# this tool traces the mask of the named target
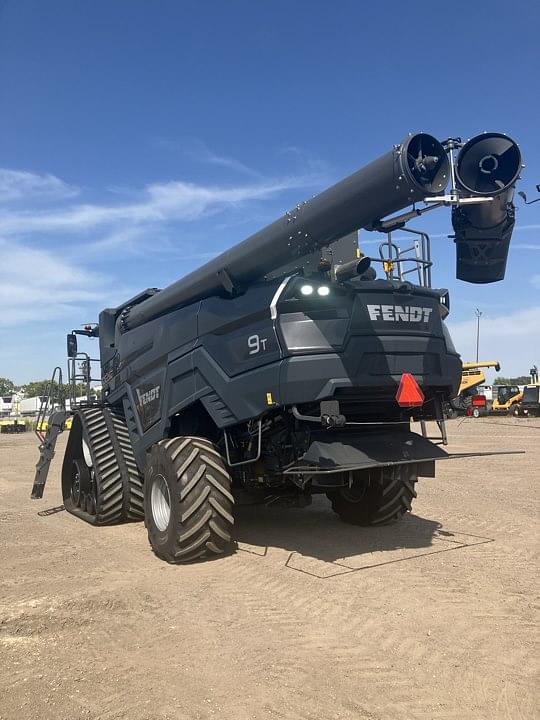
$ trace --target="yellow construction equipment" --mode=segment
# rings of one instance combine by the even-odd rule
[[[512,411],[514,406],[522,400],[523,392],[517,385],[500,385],[498,386],[493,386],[493,395],[492,412],[497,413],[507,413]]]
[[[458,395],[461,395],[464,391],[468,391],[477,386],[485,383],[485,375],[481,368],[494,368],[498,373],[500,370],[500,364],[496,361],[482,361],[480,362],[466,362],[462,363],[462,377]]]
[[[521,400],[513,405],[511,412],[516,417],[521,417],[540,416],[540,382],[536,382],[524,387]]]
[[[46,432],[49,426],[47,418],[37,422],[35,429],[41,432]],[[70,430],[72,425],[72,417],[68,417],[64,423],[63,428],[65,430]]]
[[[482,368],[494,368],[497,372],[501,369],[498,361],[479,361],[477,362],[466,362],[462,363],[462,375],[458,394],[448,405],[446,411],[447,417],[454,417],[458,414],[471,414],[476,417],[486,412],[488,408],[487,398],[475,395],[475,388],[485,383],[486,378]]]
[[[19,418],[8,417],[0,419],[0,433],[21,433],[27,431],[27,426],[25,422]]]

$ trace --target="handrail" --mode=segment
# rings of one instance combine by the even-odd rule
[[[36,423],[35,433],[42,444],[44,440],[45,434],[42,429],[45,419],[49,416],[51,408],[51,401],[54,407],[54,400],[57,399],[62,409],[65,409],[65,398],[63,392],[63,377],[61,367],[56,366],[53,371],[51,379],[48,385],[46,394],[42,397]],[[54,396],[55,381],[58,388],[58,398]]]
[[[91,390],[91,383],[96,379],[91,377],[91,363],[99,363],[99,359],[91,358],[86,352],[79,352],[73,357],[68,358],[68,376],[70,403],[71,408],[78,405],[77,389],[77,385],[81,384],[85,386],[85,390],[86,402],[89,402]]]

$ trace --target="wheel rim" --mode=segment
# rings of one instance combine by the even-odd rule
[[[341,488],[341,494],[344,499],[348,502],[353,503],[360,503],[364,498],[367,492],[367,485],[362,485],[358,484],[356,487],[354,486],[351,488]]]
[[[171,513],[170,495],[168,486],[163,475],[158,475],[154,478],[151,493],[151,509],[154,522],[158,530],[162,532],[166,530],[169,524]]]
[[[86,441],[83,438],[82,443],[82,447],[83,457],[85,462],[88,467],[92,467],[92,465],[93,465],[89,447]]]
[[[352,472],[353,481],[351,486],[341,487],[340,492],[344,500],[350,503],[361,503],[364,499],[368,491],[370,485],[371,479],[370,473],[356,473]]]

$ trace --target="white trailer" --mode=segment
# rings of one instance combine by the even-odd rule
[[[0,396],[0,417],[6,417],[10,415],[12,410],[13,404],[13,397],[11,394],[9,395]]]
[[[44,396],[33,396],[35,397],[26,398],[22,399],[19,403],[19,414],[25,417],[36,416],[38,413]]]

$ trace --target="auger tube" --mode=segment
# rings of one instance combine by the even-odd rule
[[[132,307],[127,307],[118,320],[122,333],[132,329],[177,307],[183,306],[213,294],[238,292],[245,285],[260,278],[291,261],[323,247],[355,230],[369,227],[382,218],[428,196],[436,195],[444,192],[449,176],[449,162],[443,146],[433,137],[424,133],[410,135],[400,144],[387,153],[313,198],[299,205],[271,224],[148,299]]]

